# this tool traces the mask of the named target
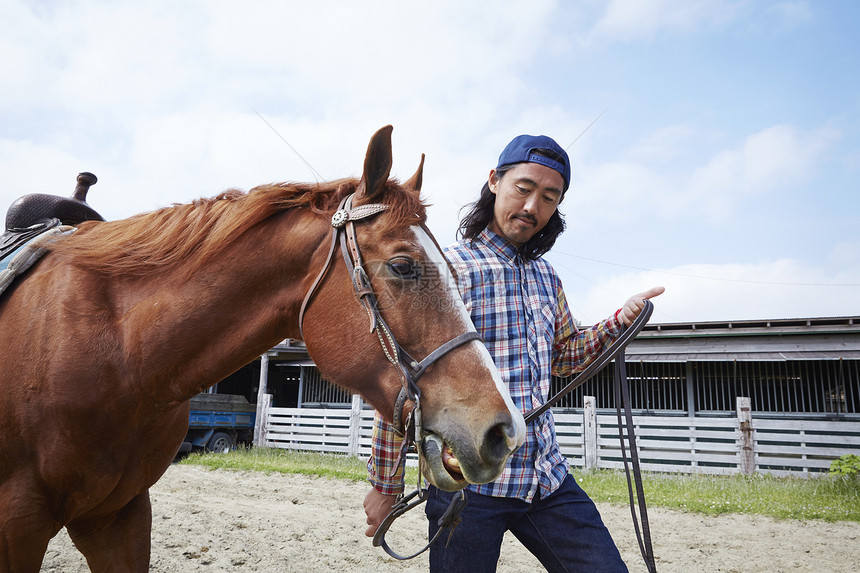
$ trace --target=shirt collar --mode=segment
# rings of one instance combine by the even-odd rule
[[[519,259],[519,247],[509,241],[500,235],[496,234],[487,227],[479,234],[478,239],[485,244],[502,258],[507,260],[515,265]]]

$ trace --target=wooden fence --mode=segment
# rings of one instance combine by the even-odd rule
[[[768,473],[778,475],[807,475],[828,471],[831,461],[845,454],[860,454],[860,421],[818,421],[787,419],[758,419],[751,416],[748,398],[738,398],[737,417],[705,417],[633,415],[637,447],[642,467],[646,471],[722,474],[741,473]],[[262,408],[265,425],[259,429],[262,437],[256,442],[272,447],[338,453],[367,458],[370,454],[373,411],[363,407],[357,396],[350,409],[274,408],[266,406]],[[616,415],[596,412],[594,397],[586,397],[584,413],[554,413],[558,439],[562,452],[574,465],[585,468],[623,468]]]

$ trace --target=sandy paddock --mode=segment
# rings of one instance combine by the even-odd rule
[[[406,563],[389,558],[366,538],[362,502],[367,485],[328,478],[205,469],[197,466],[173,465],[152,490],[153,520],[151,571],[164,573],[242,571],[299,572],[364,571],[376,573],[427,571],[427,554]],[[791,521],[747,516],[709,517],[655,508],[649,509],[658,569],[661,573],[749,572],[860,572],[860,524]],[[598,504],[602,514],[632,572],[645,572],[633,530],[628,506]],[[84,560],[62,531],[51,543],[41,571],[71,573],[88,571]],[[422,510],[416,510],[398,520],[388,542],[402,553],[420,546],[427,525]],[[506,540],[498,570],[507,573],[541,570],[539,564],[513,539]]]

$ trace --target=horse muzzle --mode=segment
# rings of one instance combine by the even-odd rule
[[[516,424],[497,424],[491,428],[479,448],[471,448],[459,445],[455,439],[450,443],[437,434],[431,432],[425,433],[418,449],[422,460],[421,469],[423,476],[432,484],[443,491],[456,491],[464,488],[470,484],[488,483],[498,478],[505,466],[507,458],[523,443]]]

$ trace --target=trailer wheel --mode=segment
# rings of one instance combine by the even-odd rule
[[[205,450],[208,452],[213,452],[222,453],[230,451],[235,448],[235,440],[233,436],[225,432],[215,432],[206,445]]]

